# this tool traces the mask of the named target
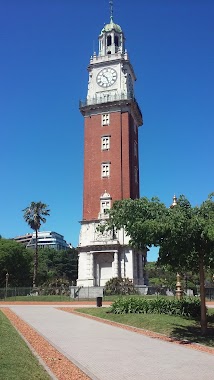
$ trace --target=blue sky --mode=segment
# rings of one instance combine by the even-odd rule
[[[97,47],[98,35],[104,24],[109,22],[109,0],[74,1],[70,0],[1,0],[0,27],[1,53],[0,68],[0,126],[1,130],[0,149],[1,180],[0,193],[0,234],[7,238],[30,232],[24,221],[21,210],[32,201],[41,201],[48,204],[52,214],[40,230],[53,230],[63,234],[68,242],[77,246],[82,210],[83,160],[83,119],[78,108],[79,99],[85,99],[87,87],[87,67],[91,55]],[[214,0],[134,0],[130,1],[114,0],[114,21],[122,27],[126,37],[126,46],[137,77],[135,94],[144,116],[144,125],[139,132],[140,160],[140,182],[141,196],[157,196],[169,206],[174,195],[185,194],[193,205],[201,203],[214,188],[213,166],[214,111]],[[149,254],[148,260],[156,259],[154,251]]]

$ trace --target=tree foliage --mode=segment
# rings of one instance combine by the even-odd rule
[[[8,280],[8,285],[13,287],[18,286],[29,286],[31,279],[30,273],[32,260],[32,256],[30,252],[22,245],[12,240],[5,239],[1,238],[0,241],[0,287],[5,287],[6,273],[10,274],[9,275]]]
[[[25,248],[25,246],[15,241],[1,238],[0,241],[0,287],[5,287],[6,279],[6,273],[10,274],[8,283],[10,287],[23,287],[32,285],[32,281],[34,262],[34,253],[33,249]],[[74,247],[67,250],[62,250],[58,251],[54,249],[44,248],[46,249],[39,249],[39,258],[40,256],[37,278],[37,284],[41,285],[48,282],[49,284],[59,282],[68,283],[70,284],[75,283],[78,276],[78,252]]]
[[[140,249],[143,249],[147,247],[151,247],[152,245],[159,246],[160,235],[164,228],[163,220],[163,216],[165,213],[166,208],[164,204],[160,202],[158,198],[153,198],[150,200],[145,197],[136,200],[128,199],[119,201],[115,201],[113,206],[109,213],[108,225],[107,229],[119,229],[124,227],[127,234],[130,238],[130,244]]]
[[[38,266],[38,232],[41,226],[41,223],[45,223],[47,221],[46,220],[45,216],[49,216],[51,211],[47,208],[48,206],[40,201],[41,202],[31,202],[30,205],[23,210],[24,214],[23,216],[25,220],[28,224],[36,233],[36,239],[35,248],[34,261],[33,282],[33,287],[37,286],[36,285]]]
[[[75,283],[78,276],[78,253],[75,248],[71,248],[67,250],[58,250],[47,248],[39,249],[39,255],[40,259],[39,263],[37,280],[39,285],[40,285],[46,282],[50,282],[60,278],[69,281],[70,284]]]
[[[45,223],[47,221],[46,220],[45,216],[49,216],[50,214],[50,210],[46,208],[48,207],[48,206],[40,201],[41,202],[31,202],[30,205],[23,210],[24,214],[24,218],[26,222],[27,222],[31,229],[35,230],[33,231],[38,231],[40,228],[41,227],[41,223]]]
[[[176,270],[172,266],[168,265],[161,265],[160,262],[147,262],[145,269],[149,282],[149,286],[162,287],[166,287],[171,290],[176,291]],[[180,270],[182,288],[186,291],[189,289],[193,290],[196,295],[198,290],[199,284],[199,273],[194,273],[188,269],[188,271],[183,268],[181,272]],[[210,270],[205,273],[206,284],[210,286],[214,284]]]
[[[213,195],[211,194],[206,201],[205,201],[199,206],[192,207],[189,201],[183,196],[178,199],[177,206],[166,210],[165,228],[164,235],[161,242],[159,254],[159,262],[162,264],[168,264],[180,271],[184,268],[198,273],[199,269],[199,257],[203,257],[203,265],[208,268],[209,267],[214,268],[214,208]]]
[[[130,238],[130,244],[140,249],[154,245],[160,247],[158,262],[162,265],[170,265],[174,270],[183,271],[181,272],[190,270],[200,274],[201,315],[202,332],[205,333],[207,325],[205,302],[204,273],[204,268],[214,268],[214,203],[213,198],[214,194],[212,194],[199,206],[192,206],[186,197],[181,195],[175,207],[168,208],[156,198],[149,199],[144,197],[140,199],[134,200],[129,199],[115,202],[111,211],[110,209],[107,229],[117,229],[124,228],[127,234]]]
[[[152,286],[166,287],[170,289],[171,290],[175,290],[176,280],[176,271],[172,269],[169,265],[158,265],[158,263],[154,262],[147,262],[145,269],[147,277],[148,277],[149,281],[149,285]]]

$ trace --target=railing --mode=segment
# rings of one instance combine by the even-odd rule
[[[52,287],[46,286],[48,287],[40,287],[36,288],[28,287],[16,287],[0,288],[0,300],[11,301],[66,301],[70,301],[70,291],[69,286],[64,286]]]
[[[88,106],[102,104],[108,102],[122,101],[126,100],[129,101],[133,101],[137,106],[139,112],[142,118],[142,114],[139,107],[137,102],[135,98],[132,94],[129,93],[125,94],[121,93],[121,94],[116,93],[114,94],[105,94],[101,96],[97,95],[97,96],[92,98],[88,98],[84,100],[80,100],[79,103],[79,107],[80,109],[85,107]]]
[[[206,287],[205,290],[205,294],[207,299],[211,301],[212,300],[214,300],[214,287]]]
[[[75,301],[82,300],[93,300],[102,293],[104,300],[112,300],[121,295],[128,296],[171,296],[171,297],[175,296],[175,289],[170,289],[166,287],[139,285],[135,285],[131,289],[128,285],[126,290],[124,285],[122,289],[118,287],[113,293],[109,290],[105,290],[105,287],[82,287],[78,286],[40,287],[36,288],[28,287],[0,288],[0,301],[42,301],[63,302],[75,300]],[[206,288],[206,300],[214,300],[214,288]],[[189,289],[189,291],[183,295],[192,296],[199,296],[199,294],[193,290]]]
[[[92,98],[88,98],[82,101],[81,99],[79,103],[80,107],[80,108],[89,105],[100,104],[108,102],[118,101],[123,100],[134,100],[134,97],[133,97],[128,94],[120,94],[116,93],[114,94],[106,94],[98,95]]]

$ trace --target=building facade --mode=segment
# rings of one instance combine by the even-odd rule
[[[86,100],[80,103],[80,110],[84,118],[84,180],[83,203],[83,219],[81,223],[79,242],[79,269],[77,286],[103,286],[111,277],[128,277],[136,284],[144,284],[143,269],[146,252],[138,252],[129,246],[129,238],[122,229],[115,234],[107,231],[103,234],[98,231],[98,226],[106,221],[106,210],[111,208],[114,201],[130,198],[134,199],[139,197],[138,127],[143,124],[142,114],[134,95],[134,84],[136,77],[127,52],[125,48],[125,36],[120,26],[113,21],[113,15],[111,10],[110,23],[105,25],[99,36],[99,54],[94,53],[90,60],[88,68],[89,76],[87,96]]]
[[[28,233],[24,235],[20,235],[13,238],[12,240],[16,240],[15,241],[20,243],[26,246],[30,243],[32,239],[33,233]]]
[[[58,233],[51,231],[39,231],[38,234],[38,248],[51,248],[57,250],[65,250],[69,248],[70,247],[68,243],[64,240],[64,236]],[[14,237],[16,238],[12,239],[23,244],[28,248],[34,248],[35,246],[36,233],[34,232],[35,233]]]

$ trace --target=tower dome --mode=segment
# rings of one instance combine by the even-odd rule
[[[113,19],[110,19],[110,23],[106,24],[105,25],[101,31],[100,35],[99,36],[99,55],[104,56],[110,54],[114,54],[119,52],[124,53],[125,49],[125,40],[122,29],[119,25],[113,22]]]
[[[101,31],[101,35],[102,34],[106,32],[110,32],[114,30],[114,31],[118,33],[122,33],[122,27],[121,29],[120,25],[117,24],[112,21],[113,22],[109,22],[111,23],[105,25]]]

